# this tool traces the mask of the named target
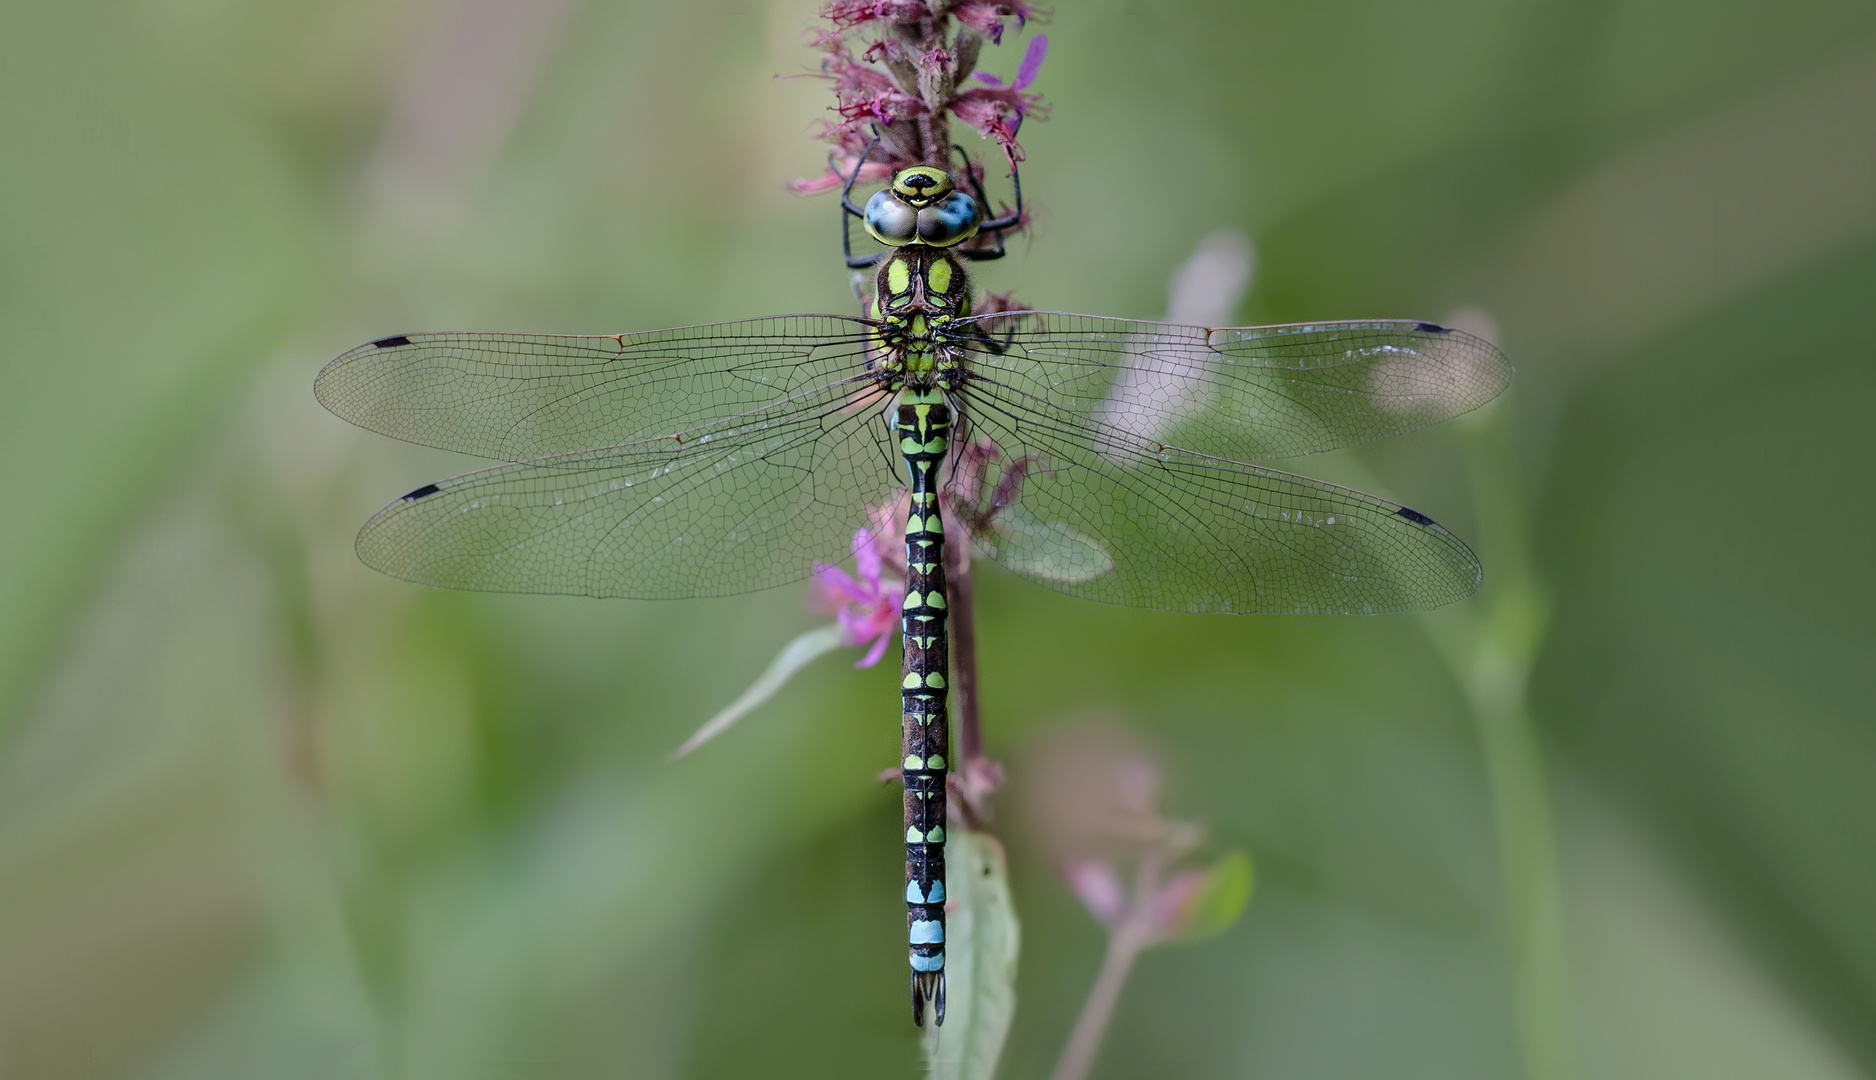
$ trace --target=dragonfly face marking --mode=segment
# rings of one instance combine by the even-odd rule
[[[923,207],[943,198],[952,192],[955,186],[947,171],[931,166],[914,166],[902,170],[895,174],[892,184],[888,190],[893,196],[915,207]]]

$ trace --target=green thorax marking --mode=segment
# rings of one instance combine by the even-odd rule
[[[954,351],[944,345],[948,324],[970,313],[970,281],[963,265],[945,250],[922,245],[910,245],[895,250],[879,269],[872,312],[882,324],[879,334],[885,348],[878,369],[896,384],[923,387],[951,385],[958,373]]]

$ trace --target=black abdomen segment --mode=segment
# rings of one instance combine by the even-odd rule
[[[932,1005],[937,1024],[944,1019],[944,853],[948,756],[947,678],[948,674],[947,620],[943,525],[938,500],[938,471],[947,451],[950,422],[949,408],[938,392],[906,391],[894,424],[909,477],[910,507],[906,530],[906,583],[902,627],[902,764],[912,1005],[915,1022],[923,1026],[926,1002]]]

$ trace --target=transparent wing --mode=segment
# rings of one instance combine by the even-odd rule
[[[995,383],[1005,395],[1047,404],[1144,444],[1172,446],[1210,456],[1246,461],[1293,457],[1393,437],[1449,419],[1491,401],[1510,384],[1511,365],[1495,346],[1465,332],[1409,321],[1365,321],[1215,329],[1057,313],[1014,312],[985,315],[966,321],[984,336],[965,343],[973,378]]]
[[[884,503],[900,485],[893,442],[880,416],[887,397],[882,390],[856,395],[847,381],[818,388],[747,416],[694,429],[681,438],[660,438],[490,468],[421,488],[379,511],[362,529],[356,545],[363,562],[393,576],[434,586],[493,591],[646,598],[720,596],[784,584],[807,576],[815,560],[837,563],[847,556],[852,532],[867,523],[866,505]]]
[[[400,335],[360,346],[331,361],[316,378],[315,395],[330,411],[355,424],[408,441],[508,461],[521,461],[677,433],[755,410],[858,371],[865,361],[866,323],[837,316],[793,315],[604,337],[491,333],[439,333]]]
[[[966,478],[955,498],[981,505],[999,503],[973,533],[981,550],[1006,567],[1058,591],[1115,604],[1184,612],[1374,614],[1431,608],[1465,598],[1480,586],[1481,567],[1468,546],[1424,515],[1377,497],[1269,469],[1169,448],[975,380],[958,395],[974,436],[994,442],[996,463],[980,478]]]

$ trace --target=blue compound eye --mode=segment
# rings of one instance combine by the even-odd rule
[[[914,242],[918,235],[920,220],[918,212],[885,189],[871,196],[865,208],[864,222],[867,232],[882,244],[898,247]]]
[[[962,192],[954,191],[942,200],[917,212],[917,230],[919,239],[928,245],[943,247],[954,245],[974,235],[978,227],[978,210],[974,199]]]

